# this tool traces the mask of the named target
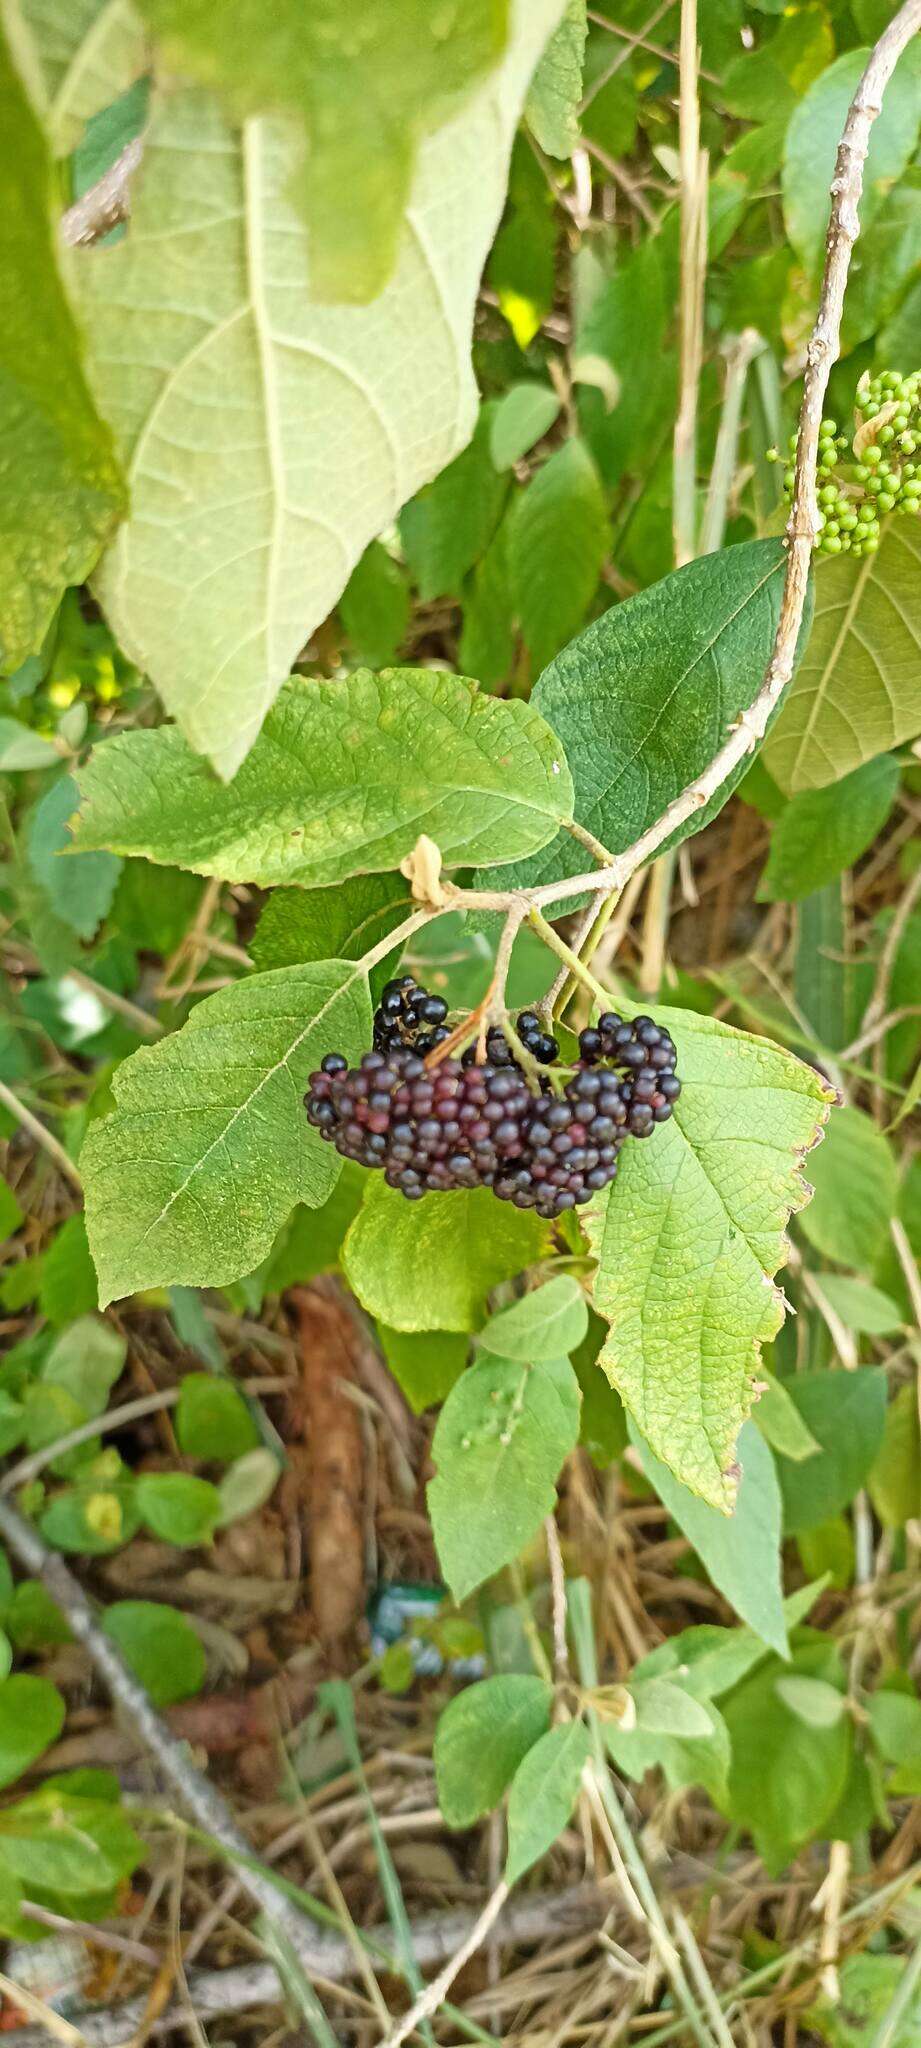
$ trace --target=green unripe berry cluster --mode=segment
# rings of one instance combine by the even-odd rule
[[[871,378],[867,372],[857,387],[855,411],[857,426],[850,448],[847,434],[839,432],[836,420],[823,419],[820,426],[817,466],[817,494],[820,528],[817,551],[829,555],[874,553],[879,544],[881,518],[891,513],[917,514],[921,508],[921,369],[906,376],[888,369]],[[797,435],[793,433],[783,481],[786,499],[792,496]]]

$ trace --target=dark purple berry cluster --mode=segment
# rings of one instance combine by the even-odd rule
[[[610,1012],[579,1036],[579,1065],[558,1095],[545,1074],[535,1088],[512,1053],[500,1026],[487,1032],[485,1061],[478,1061],[472,1046],[458,1059],[446,1056],[428,1066],[423,1055],[435,1033],[443,1044],[445,1006],[407,978],[387,985],[374,1020],[374,1046],[352,1070],[341,1053],[329,1053],[311,1078],[306,1104],[309,1121],[343,1156],[383,1170],[387,1182],[413,1201],[429,1192],[488,1186],[500,1198],[550,1219],[586,1201],[616,1178],[619,1150],[629,1136],[644,1138],[669,1117],[680,1090],[674,1044],[666,1030],[644,1015],[629,1023]],[[516,1027],[523,1046],[544,1066],[552,1065],[559,1048],[533,1012],[522,1012]]]

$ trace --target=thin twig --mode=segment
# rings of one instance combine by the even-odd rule
[[[569,1676],[569,1663],[567,1643],[567,1606],[565,1574],[558,1531],[554,1515],[549,1515],[545,1518],[544,1529],[549,1563],[552,1603],[554,1662],[555,1677],[558,1684],[564,1683]]]
[[[6,1499],[0,1500],[0,1530],[9,1547],[31,1576],[38,1577],[64,1614],[75,1637],[84,1644],[97,1671],[140,1740],[193,1820],[221,1845],[238,1868],[241,1884],[309,1969],[315,1936],[304,1916],[266,1870],[254,1868],[253,1853],[221,1795],[190,1765],[183,1745],[176,1741],[154,1708],[146,1692],[126,1666],[115,1645],[97,1624],[86,1596],[67,1565]]]
[[[718,551],[723,543],[730,496],[736,466],[743,397],[750,364],[766,345],[757,329],[747,328],[731,340],[724,351],[726,368],[722,407],[707,496],[699,537],[699,554],[704,555]]]
[[[611,1898],[594,1885],[581,1885],[562,1890],[545,1890],[513,1900],[497,1924],[503,1941],[510,1946],[538,1942],[602,1925]],[[276,1973],[270,1965],[257,1961],[230,1968],[189,1972],[189,1992],[199,2017],[204,2020],[282,2003]],[[413,1947],[421,1967],[433,1967],[453,1955],[468,1937],[474,1918],[468,1910],[448,1910],[427,1915],[412,1923]],[[113,2048],[114,2043],[128,2042],[145,2013],[146,1999],[143,1994],[116,2008],[80,2015],[80,2032],[91,2048]],[[346,1938],[314,1930],[311,1963],[316,1976],[330,1982],[347,1982],[355,1973],[355,1957]],[[391,1953],[392,1936],[386,1925],[363,1934],[362,1941],[390,1972],[399,1975],[399,1965]],[[2,2036],[6,2048],[39,2048],[48,2039],[44,2032],[30,2027]],[[184,2024],[181,2008],[176,2004],[150,2026],[150,2037],[157,2037]]]
[[[437,2013],[457,1975],[485,1941],[509,1896],[509,1888],[503,1879],[495,1888],[466,1939],[455,1952],[440,1973],[425,1990],[387,2038],[384,2048],[398,2048],[419,2027],[420,2023]]]
[[[0,1081],[0,1101],[21,1125],[49,1155],[75,1188],[82,1194],[82,1183],[78,1169],[58,1140],[36,1116],[30,1111],[4,1082]]]

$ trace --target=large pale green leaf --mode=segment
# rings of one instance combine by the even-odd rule
[[[871,53],[868,48],[849,50],[819,75],[794,112],[785,136],[782,180],[785,218],[789,238],[805,266],[814,272],[820,265],[830,207],[829,192],[835,168],[836,152],[847,112]],[[861,226],[866,232],[891,188],[908,165],[916,145],[921,107],[917,50],[907,48],[887,88],[884,104],[871,130],[860,209]]]
[[[363,1205],[346,1238],[341,1260],[350,1284],[367,1311],[397,1330],[474,1330],[484,1321],[487,1294],[495,1287],[537,1261],[548,1246],[548,1230],[534,1215],[497,1200],[488,1188],[429,1195],[411,1204],[376,1173],[370,1177]]]
[[[132,512],[100,572],[99,593],[121,646],[145,668],[192,743],[229,776],[246,754],[295,656],[336,602],[365,546],[391,522],[402,504],[466,445],[478,407],[468,348],[480,272],[502,208],[511,140],[530,73],[560,10],[560,0],[517,0],[507,54],[449,122],[422,144],[399,239],[396,268],[383,292],[366,307],[329,307],[310,296],[306,228],[288,191],[300,148],[296,129],[280,118],[251,119],[240,136],[202,90],[175,90],[155,99],[141,168],[133,184],[131,233],[115,248],[74,252],[72,269],[89,336],[91,381],[113,424],[129,476]]]
[[[292,882],[323,886],[356,874],[392,871],[424,831],[439,845],[449,866],[493,854],[501,861],[546,843],[561,818],[571,815],[571,781],[561,746],[540,715],[519,700],[508,703],[479,692],[475,683],[441,672],[404,669],[374,675],[361,669],[341,683],[293,677],[283,690],[247,760],[229,786],[220,784],[175,727],[129,733],[96,748],[78,778],[81,802],[73,839],[79,849],[103,847],[263,886]]]
[[[66,585],[81,580],[91,568],[124,507],[124,490],[109,431],[95,412],[82,367],[80,344],[57,268],[51,160],[18,66],[24,52],[7,44],[0,21],[0,117],[4,136],[0,173],[0,289],[4,310],[0,339],[0,428],[4,451],[3,491],[0,503],[0,667],[13,670],[38,649]]]
[[[815,577],[816,599],[812,630],[797,673],[777,721],[766,742],[763,757],[776,781],[790,794],[831,784],[870,758],[921,732],[921,522],[901,515],[888,522],[878,552],[859,560],[847,558],[821,560]]]
[[[308,223],[315,291],[323,299],[365,302],[381,290],[393,268],[419,140],[456,110],[457,102],[499,58],[505,41],[509,0],[449,0],[434,10],[429,0],[357,0],[346,18],[340,0],[276,0],[268,11],[260,0],[140,0],[141,11],[162,43],[169,66],[221,91],[237,117],[283,110],[296,120],[309,153],[296,165],[297,197]]]
[[[558,655],[538,681],[530,702],[548,720],[566,748],[575,780],[575,817],[615,853],[629,845],[713,758],[737,716],[755,697],[771,652],[784,573],[781,543],[769,540],[737,545],[696,561],[606,612]],[[583,849],[568,835],[559,835],[534,858],[516,866],[507,880],[532,884],[579,872],[588,866]],[[682,838],[716,813],[746,768],[743,762],[707,807],[682,829]]]
[[[250,1272],[269,1251],[279,1228],[296,1201],[318,1206],[331,1191],[340,1162],[308,1126],[301,1101],[308,1075],[330,1048],[355,1058],[371,1037],[367,980],[357,967],[334,961],[276,970],[237,983],[200,1003],[180,1032],[124,1061],[113,1078],[116,1109],[91,1126],[81,1154],[88,1235],[100,1283],[101,1304],[141,1288],[165,1284],[220,1285]]]
[[[18,13],[28,31],[45,94],[45,121],[56,154],[67,154],[80,139],[86,123],[112,103],[142,74],[150,58],[143,25],[127,0],[16,0]]]
[[[809,1198],[800,1169],[803,1155],[816,1142],[832,1093],[824,1079],[784,1050],[716,1020],[687,1011],[661,1011],[676,1042],[683,1089],[672,1119],[645,1141],[624,1146],[617,1182],[586,1214],[586,1229],[598,1264],[594,1303],[611,1328],[599,1362],[621,1394],[651,1448],[685,1486],[715,1507],[731,1510],[735,1491],[732,1463],[739,1427],[753,1404],[752,1384],[760,1345],[777,1333],[784,1304],[772,1278],[785,1258],[787,1218]]]
[[[556,1481],[564,1460],[579,1439],[580,1391],[574,1371],[567,1358],[545,1359],[535,1365],[484,1355],[456,1382],[440,1414],[431,1449],[438,1475],[429,1484],[427,1497],[440,1568],[458,1602],[518,1556],[556,1504]]]

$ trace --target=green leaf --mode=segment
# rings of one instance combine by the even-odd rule
[[[237,119],[279,110],[291,117],[302,145],[293,169],[293,196],[309,227],[311,284],[317,299],[365,303],[381,292],[394,268],[418,150],[424,136],[443,123],[484,74],[493,70],[504,49],[508,0],[453,0],[434,15],[425,0],[390,0],[386,9],[366,8],[350,34],[345,33],[336,0],[323,0],[305,12],[294,0],[282,0],[268,20],[257,0],[227,0],[190,9],[179,0],[141,0],[141,12],[161,42],[169,68],[221,91]]]
[[[256,1446],[259,1441],[257,1430],[241,1393],[230,1380],[207,1373],[188,1373],[182,1380],[176,1418],[176,1434],[183,1455],[194,1459],[230,1462]]]
[[[72,1633],[66,1619],[41,1582],[37,1580],[23,1580],[16,1586],[11,1605],[4,1617],[4,1625],[16,1649],[21,1653],[30,1653],[72,1641]]]
[[[782,174],[784,215],[789,238],[808,271],[819,271],[829,214],[829,190],[835,170],[836,152],[848,110],[871,53],[869,49],[852,49],[822,71],[794,112],[785,136]],[[919,124],[918,70],[914,61],[917,52],[906,49],[888,85],[883,109],[871,128],[860,209],[860,226],[866,232],[891,186],[900,178],[915,150]]]
[[[579,1387],[567,1358],[558,1358],[530,1366],[485,1355],[459,1379],[441,1411],[431,1448],[438,1474],[426,1490],[440,1567],[455,1598],[459,1601],[517,1556],[556,1504],[556,1476],[579,1436]]]
[[[603,492],[595,464],[583,441],[570,438],[541,465],[515,504],[509,527],[509,568],[513,601],[536,672],[552,659],[579,628],[597,588],[610,537]]]
[[[490,432],[490,452],[495,469],[500,472],[510,469],[549,431],[561,411],[561,399],[549,385],[529,381],[511,384],[492,410]]]
[[[28,857],[30,869],[46,895],[54,914],[82,939],[91,940],[111,907],[122,863],[109,852],[82,853],[66,860],[62,855],[71,850],[72,842],[67,823],[78,800],[77,785],[70,776],[62,776],[47,792],[35,809],[28,832]]]
[[[406,633],[410,614],[410,599],[405,574],[381,543],[375,540],[366,549],[352,573],[339,601],[339,613],[359,663],[377,669],[391,663]]]
[[[902,1327],[903,1320],[898,1304],[880,1289],[867,1282],[845,1275],[824,1273],[820,1276],[821,1292],[841,1321],[853,1331],[870,1335],[891,1335]]]
[[[14,1234],[24,1219],[24,1213],[14,1192],[5,1179],[0,1175],[0,1240],[6,1240]]]
[[[511,593],[509,584],[507,543],[509,518],[507,514],[488,549],[466,583],[463,594],[463,621],[457,659],[462,670],[478,677],[485,686],[492,688],[502,682],[511,668],[515,649]]]
[[[127,1353],[127,1340],[100,1316],[88,1313],[79,1317],[58,1335],[41,1369],[40,1380],[42,1385],[62,1388],[81,1406],[87,1417],[104,1413],[111,1389],[122,1373]]]
[[[65,1720],[65,1703],[57,1688],[46,1679],[29,1674],[15,1674],[0,1681],[0,1786],[8,1785],[25,1772],[59,1736]]]
[[[589,1309],[584,1292],[573,1275],[560,1275],[550,1279],[489,1319],[480,1335],[480,1341],[489,1352],[501,1358],[528,1363],[571,1353],[583,1340],[588,1330]]]
[[[205,1658],[200,1639],[183,1613],[168,1604],[141,1600],[123,1600],[108,1606],[103,1617],[103,1627],[106,1634],[116,1645],[133,1674],[145,1688],[155,1706],[166,1706],[200,1692],[205,1678]]]
[[[577,1720],[553,1728],[530,1748],[513,1778],[508,1807],[508,1851],[504,1875],[506,1883],[512,1885],[551,1848],[568,1823],[579,1793],[582,1774],[590,1755],[590,1737],[583,1723]]]
[[[835,1110],[829,1121],[822,1144],[811,1159],[809,1170],[814,1189],[813,1201],[798,1225],[804,1236],[824,1256],[849,1266],[872,1271],[889,1235],[889,1225],[897,1206],[897,1180],[894,1156],[887,1140],[864,1112],[847,1106]]]
[[[655,1677],[631,1683],[630,1689],[636,1712],[636,1725],[639,1732],[695,1739],[711,1734],[712,1722],[706,1707],[682,1686],[667,1679]]]
[[[318,1208],[310,1209],[298,1204],[260,1273],[265,1294],[282,1294],[288,1287],[307,1283],[318,1274],[337,1267],[347,1230],[360,1209],[367,1183],[366,1170],[346,1159],[328,1199]]]
[[[415,1332],[398,1331],[379,1323],[378,1337],[388,1365],[414,1413],[421,1414],[428,1407],[439,1404],[445,1399],[465,1369],[469,1344],[467,1334],[449,1331]]]
[[[820,1834],[844,1794],[852,1753],[852,1725],[847,1715],[831,1726],[808,1725],[789,1709],[778,1689],[778,1680],[795,1675],[819,1680],[845,1690],[836,1646],[805,1630],[795,1648],[792,1668],[770,1657],[723,1702],[722,1710],[729,1729],[732,1757],[726,1810],[731,1819],[750,1833],[769,1871],[775,1876],[805,1842]]]
[[[490,856],[502,862],[543,845],[571,809],[571,781],[559,741],[540,716],[520,700],[507,703],[480,692],[474,682],[442,672],[403,669],[380,675],[358,670],[344,681],[293,678],[285,687],[251,753],[230,786],[220,785],[174,727],[130,733],[97,747],[79,776],[81,808],[74,823],[74,842],[80,849],[100,845],[267,888],[282,882],[325,886],[354,874],[390,872],[408,854],[423,831],[437,842],[448,866]]]
[[[791,794],[832,784],[869,759],[915,736],[921,719],[917,674],[921,637],[921,539],[916,522],[902,516],[886,523],[878,552],[858,560],[850,557],[820,560],[815,578],[815,611],[813,624],[797,673],[763,751],[763,759],[781,788]]]
[[[143,1521],[153,1534],[163,1541],[179,1547],[196,1547],[209,1541],[221,1518],[221,1499],[218,1489],[205,1480],[182,1473],[141,1474],[137,1482],[137,1505]]]
[[[25,1415],[22,1405],[4,1390],[0,1390],[0,1456],[4,1456],[11,1450],[23,1441],[25,1433]]]
[[[808,1727],[824,1729],[834,1727],[841,1719],[846,1710],[846,1703],[842,1693],[826,1680],[794,1674],[776,1679],[776,1694],[786,1707]]]
[[[258,1511],[270,1498],[281,1475],[281,1468],[278,1458],[264,1445],[237,1458],[224,1474],[218,1488],[220,1511],[218,1526],[223,1527]]]
[[[434,1746],[434,1760],[439,1804],[448,1827],[465,1828],[497,1807],[526,1754],[549,1729],[552,1690],[543,1679],[521,1673],[491,1677],[464,1690],[448,1703],[439,1717]]]
[[[124,508],[124,491],[109,432],[94,410],[83,372],[80,345],[57,268],[57,210],[51,159],[23,81],[32,75],[30,52],[19,47],[20,33],[13,23],[14,49],[0,32],[0,101],[4,142],[0,188],[0,286],[5,310],[0,347],[0,376],[5,467],[0,554],[0,666],[12,671],[39,648],[66,585],[85,578]]]
[[[644,1727],[626,1731],[617,1726],[605,1725],[603,1732],[606,1747],[619,1771],[636,1780],[641,1780],[650,1769],[661,1769],[670,1788],[677,1792],[695,1784],[701,1785],[715,1804],[722,1806],[726,1798],[730,1754],[728,1733],[721,1713],[711,1704],[704,1706],[688,1700],[696,1708],[706,1726],[706,1733],[693,1736],[651,1732]],[[681,1690],[674,1686],[667,1689],[673,1693]]]
[[[921,1515],[921,1430],[916,1389],[912,1383],[900,1387],[887,1407],[881,1444],[867,1477],[866,1484],[874,1510],[885,1529],[899,1528]]]
[[[90,1476],[80,1485],[64,1489],[52,1498],[40,1516],[39,1525],[43,1535],[49,1543],[67,1553],[90,1556],[108,1555],[131,1539],[141,1524],[133,1481],[112,1482],[106,1478]]]
[[[502,208],[511,142],[531,70],[560,12],[561,0],[516,0],[509,48],[501,65],[425,145],[413,180],[393,277],[369,307],[324,307],[308,289],[308,235],[287,195],[301,149],[297,129],[282,118],[251,122],[241,135],[203,91],[175,89],[154,98],[141,169],[132,181],[131,231],[112,249],[72,252],[70,268],[88,336],[90,381],[115,424],[130,483],[131,513],[98,576],[99,596],[120,646],[145,669],[191,743],[229,777],[244,757],[294,659],[334,606],[366,546],[390,526],[402,504],[466,445],[479,404],[468,351],[480,274]],[[125,27],[112,17],[95,38],[94,61],[102,64]],[[370,226],[350,178],[340,189],[352,228]],[[364,107],[352,100],[335,133],[351,150]],[[182,234],[164,233],[164,221],[178,219]],[[215,9],[228,54],[234,42]],[[159,342],[153,362],[149,337],[155,325]]]
[[[532,80],[525,108],[528,124],[538,144],[547,154],[561,158],[568,158],[578,143],[583,61],[587,36],[586,0],[567,0],[565,13],[543,53]]]
[[[825,1997],[802,2013],[804,2024],[831,2048],[871,2048],[875,2039],[885,2038],[887,2048],[918,2048],[921,2043],[921,2002],[914,1994],[892,2029],[887,2024],[890,2011],[909,1965],[905,1957],[893,1952],[861,1952],[848,1955],[841,1966],[839,1999],[833,2004]],[[880,32],[891,17],[888,0],[884,0],[884,10],[878,17]],[[855,14],[864,15],[865,9],[857,8]]]
[[[408,883],[399,875],[356,876],[331,889],[303,890],[299,888],[277,889],[270,895],[248,948],[255,967],[260,971],[328,959],[358,960],[409,915],[414,907]],[[391,963],[385,960],[371,974],[372,992],[387,979]]]
[[[772,1454],[752,1423],[745,1423],[739,1437],[740,1480],[734,1510],[729,1517],[693,1494],[654,1456],[631,1422],[630,1438],[639,1450],[644,1473],[705,1566],[711,1581],[763,1642],[783,1655],[787,1653],[787,1634],[782,1601],[780,1558],[781,1526],[781,1498]]]
[[[68,1776],[49,1780],[45,1787],[0,1812],[0,1856],[21,1881],[28,1896],[49,1897],[72,1913],[87,1896],[107,1894],[127,1877],[141,1859],[145,1849],[122,1810],[111,1799],[81,1796],[67,1790]],[[74,1773],[67,1775],[79,1782],[87,1774]]]
[[[575,782],[575,818],[616,854],[633,842],[712,759],[737,716],[752,703],[771,653],[786,562],[780,542],[767,540],[734,546],[698,560],[605,612],[556,658],[537,683],[530,702],[552,726],[566,750]],[[505,872],[503,886],[531,885],[584,871],[586,850],[563,832],[534,858]],[[746,769],[743,762],[710,803],[676,835],[683,838],[714,816]]]
[[[83,1212],[77,1211],[63,1223],[43,1256],[39,1294],[39,1305],[42,1313],[56,1328],[95,1311],[98,1305],[96,1277],[89,1250]]]
[[[855,1572],[855,1546],[852,1524],[844,1513],[817,1525],[814,1529],[800,1531],[797,1537],[797,1547],[803,1567],[811,1575],[823,1575],[829,1587],[845,1592],[853,1583]]]
[[[852,867],[882,831],[895,800],[901,774],[898,760],[889,753],[866,762],[832,786],[799,794],[787,805],[772,833],[769,856],[757,890],[759,901],[799,901]]]
[[[0,769],[4,772],[40,769],[56,764],[60,758],[58,748],[51,742],[15,718],[0,715]]]
[[[370,1176],[363,1205],[346,1238],[341,1261],[349,1283],[368,1312],[397,1330],[474,1330],[482,1324],[490,1290],[537,1261],[548,1245],[548,1232],[532,1214],[498,1202],[488,1189],[429,1195],[411,1205],[379,1175]]]
[[[446,593],[457,594],[467,573],[484,553],[495,533],[509,489],[491,455],[491,437],[496,408],[491,402],[481,407],[473,437],[464,451],[405,507],[399,521],[400,536],[408,566],[418,586],[419,599],[424,603]]]
[[[822,1524],[851,1502],[864,1482],[882,1441],[886,1410],[886,1378],[882,1368],[870,1367],[847,1371],[823,1370],[795,1374],[786,1384],[790,1396],[809,1431],[819,1445],[819,1453],[801,1465],[781,1456],[777,1468],[783,1498],[785,1531],[790,1535]]]
[[[795,1462],[800,1462],[813,1456],[820,1448],[817,1440],[813,1437],[787,1387],[762,1365],[760,1369],[763,1385],[754,1414],[754,1419],[766,1442],[775,1450]]]
[[[309,1074],[334,1046],[354,1060],[370,1041],[370,1008],[366,982],[358,968],[328,961],[251,977],[200,1002],[181,1031],[123,1062],[112,1079],[116,1109],[91,1126],[81,1154],[88,1233],[104,1303],[137,1289],[165,1284],[219,1285],[247,1274],[270,1250],[279,1227],[297,1200],[318,1207],[334,1186],[338,1161],[310,1130],[300,1104]]]
[[[789,1213],[808,1198],[800,1167],[803,1155],[816,1140],[830,1091],[821,1077],[780,1048],[691,1011],[657,1011],[675,1038],[683,1090],[672,1119],[644,1142],[625,1146],[614,1188],[585,1212],[585,1227],[597,1264],[594,1304],[612,1327],[599,1361],[658,1457],[701,1498],[724,1509],[732,1505],[733,1485],[729,1472],[737,1430],[749,1410],[760,1345],[776,1334],[782,1320],[782,1298],[770,1281],[787,1253],[784,1229]]]

